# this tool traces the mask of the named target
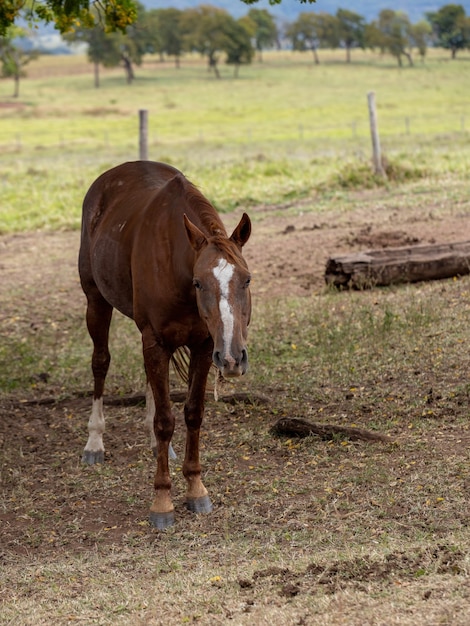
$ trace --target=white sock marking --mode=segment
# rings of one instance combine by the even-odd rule
[[[224,342],[224,358],[229,361],[233,360],[230,353],[230,349],[233,336],[234,318],[232,309],[228,300],[230,283],[234,270],[234,265],[228,263],[225,259],[221,258],[213,271],[214,276],[218,280],[221,294],[219,304],[219,308],[224,330],[223,334]]]
[[[151,448],[152,450],[156,449],[157,443],[154,431],[154,425],[155,405],[153,393],[151,387],[149,383],[147,383],[146,392],[146,417],[145,422],[150,434]]]
[[[89,437],[85,449],[86,451],[95,452],[104,450],[103,440],[102,436],[105,430],[105,420],[103,410],[103,399],[102,397],[98,399],[93,399],[92,408],[92,412],[88,424]]]

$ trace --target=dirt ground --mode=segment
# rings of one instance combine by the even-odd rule
[[[253,221],[253,235],[245,250],[245,256],[253,273],[252,292],[255,299],[310,295],[324,290],[324,267],[329,256],[372,248],[470,240],[470,224],[467,207],[457,207],[440,219],[439,212],[443,207],[435,206],[427,199],[411,211],[400,213],[399,201],[384,200],[384,191],[371,191],[364,195],[364,207],[348,211],[312,213],[301,205],[279,207],[261,206],[250,211]],[[2,303],[1,317],[3,322],[27,310],[32,329],[45,324],[44,315],[60,318],[64,310],[76,313],[84,310],[84,298],[79,285],[76,264],[79,232],[9,234],[0,238],[0,292]],[[77,398],[55,403],[49,398],[44,401],[25,392],[24,397],[14,396],[0,399],[0,444],[20,451],[19,465],[26,470],[33,453],[40,453],[42,460],[40,482],[50,481],[48,459],[59,459],[65,450],[75,451],[77,460],[83,445],[89,405],[89,398]],[[129,464],[144,444],[145,436],[135,449],[119,449],[119,441],[132,441],[136,438],[133,414],[142,412],[142,407],[123,409],[119,407],[109,409],[116,419],[111,421],[107,435],[109,454]],[[17,511],[0,513],[4,548],[24,550],[23,533],[29,518],[18,524]],[[224,218],[228,229],[234,228],[239,216],[231,215]],[[80,421],[68,421],[64,430],[64,415],[78,415]],[[108,505],[104,504],[103,514],[109,515]],[[4,467],[3,472],[18,471],[10,467]],[[212,425],[214,420],[214,409],[210,408]],[[99,509],[94,518],[102,519]],[[223,419],[219,426],[223,433]]]
[[[468,626],[470,622],[470,479],[469,364],[465,320],[470,319],[470,276],[458,281],[415,286],[427,304],[436,293],[460,323],[458,339],[428,325],[423,338],[437,350],[411,356],[412,370],[402,366],[408,354],[398,352],[399,366],[384,367],[379,376],[368,353],[360,350],[370,375],[341,387],[319,388],[311,375],[307,389],[299,371],[299,383],[276,387],[249,388],[261,397],[254,404],[207,401],[201,444],[204,481],[215,509],[210,515],[193,515],[184,506],[185,483],[181,469],[185,436],[181,402],[174,403],[177,422],[173,443],[179,458],[170,466],[176,524],[163,533],[148,524],[155,464],[143,422],[145,410],[140,395],[123,397],[118,384],[106,388],[105,464],[89,467],[81,463],[90,411],[91,376],[88,343],[78,369],[90,386],[75,384],[72,391],[58,385],[40,368],[26,388],[0,395],[0,624],[47,626],[73,623],[140,626],[196,623],[206,626],[289,626],[293,625],[324,626]],[[470,199],[468,179],[447,181],[443,172],[438,182],[421,179],[385,189],[349,191],[336,187],[292,204],[249,208],[254,233],[244,252],[253,276],[251,291],[255,303],[300,296],[309,305],[322,300],[325,264],[329,256],[395,246],[470,241]],[[17,337],[57,333],[47,350],[67,344],[65,335],[83,327],[85,303],[77,275],[78,232],[46,232],[0,236],[0,343],[4,332]],[[284,415],[384,432],[391,439],[384,442],[275,437],[269,427]],[[29,78],[64,74],[61,59],[45,57],[27,68]],[[243,207],[223,217],[228,230],[236,225]],[[89,74],[89,66],[83,58],[66,72]],[[462,345],[446,360],[445,342]],[[122,69],[102,69],[103,74],[123,79]],[[0,107],[26,109],[23,103],[0,103]],[[396,306],[394,289],[383,294]]]
[[[253,274],[252,293],[255,298],[307,296],[324,289],[324,270],[327,259],[332,256],[370,249],[421,244],[458,242],[470,240],[470,223],[468,219],[468,207],[455,204],[450,215],[447,211],[441,216],[441,200],[435,202],[427,197],[410,210],[401,208],[399,194],[395,201],[384,201],[384,191],[377,190],[354,194],[364,197],[364,207],[350,211],[312,213],[307,209],[313,200],[306,200],[304,209],[301,203],[271,206],[260,206],[250,210],[253,223],[253,234],[245,249],[244,255]],[[8,292],[12,285],[17,285],[19,297],[27,301],[29,292],[39,283],[50,285],[48,298],[57,287],[66,302],[83,307],[76,269],[76,260],[79,243],[79,232],[17,234],[0,237],[0,269],[2,273],[1,291]],[[234,227],[240,215],[234,214],[222,216],[228,230]]]

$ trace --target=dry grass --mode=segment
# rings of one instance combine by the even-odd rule
[[[203,441],[205,481],[216,507],[212,515],[195,517],[183,508],[184,486],[179,459],[172,468],[177,518],[176,527],[160,533],[147,526],[153,463],[142,424],[143,408],[108,408],[107,459],[104,467],[82,467],[79,460],[90,402],[73,396],[52,405],[25,404],[17,394],[1,403],[2,463],[2,624],[44,624],[84,623],[115,624],[336,624],[467,625],[470,614],[469,578],[470,574],[468,491],[470,484],[467,368],[461,352],[467,325],[469,279],[378,292],[329,295],[257,311],[267,328],[279,328],[278,335],[268,335],[258,321],[251,338],[258,350],[256,374],[245,384],[272,397],[269,405],[208,405]],[[344,440],[322,441],[315,438],[292,440],[271,437],[269,426],[283,414],[375,429],[390,435],[391,444],[369,444]],[[261,365],[273,339],[278,347],[287,345],[277,366],[263,372]],[[299,329],[311,340],[312,359],[286,343]],[[184,446],[180,406],[175,447],[180,456]],[[333,304],[340,317],[327,317]]]

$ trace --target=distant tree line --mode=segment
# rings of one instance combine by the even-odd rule
[[[342,48],[345,52],[345,62],[350,63],[354,49],[371,49],[392,55],[401,67],[404,60],[412,66],[415,51],[423,61],[429,46],[439,46],[449,50],[454,59],[459,50],[470,48],[470,19],[462,5],[448,4],[433,12],[427,13],[424,19],[413,24],[405,12],[384,8],[375,19],[368,24],[363,16],[347,9],[338,9],[336,15],[315,11],[301,12],[295,21],[280,28],[268,9],[251,8],[243,18],[236,19],[223,9],[206,4],[184,10],[174,8],[146,10],[143,5],[133,2],[136,12],[134,21],[121,29],[110,30],[98,19],[87,18],[75,22],[64,36],[70,42],[87,43],[88,57],[94,67],[95,85],[100,86],[99,68],[123,65],[129,84],[134,80],[136,66],[141,64],[146,54],[159,55],[160,59],[172,58],[178,68],[185,53],[198,53],[207,59],[208,68],[220,79],[219,63],[222,59],[233,67],[236,77],[241,65],[251,63],[255,54],[260,62],[264,50],[280,47],[283,43],[297,51],[310,51],[315,65],[321,62],[320,49]],[[24,54],[19,56],[16,68],[12,53],[12,32],[10,28],[0,40],[0,59],[4,76],[16,76],[17,82],[29,57]],[[254,4],[256,0],[242,0],[247,4]]]
[[[54,23],[56,29],[62,34],[70,31],[76,24],[77,20],[90,27],[99,22],[108,32],[120,31],[125,32],[126,28],[136,20],[137,14],[138,0],[0,0],[0,37],[4,36],[9,28],[14,25],[17,20],[22,19],[28,22],[37,22]],[[259,0],[241,0],[244,4],[251,5],[256,4]],[[313,4],[317,0],[296,0],[302,4]],[[268,0],[271,5],[281,4],[282,0]]]
[[[204,5],[184,10],[174,8],[147,10],[139,4],[137,10],[137,20],[123,32],[106,33],[99,25],[89,28],[81,26],[64,36],[69,42],[83,42],[88,44],[88,56],[95,68],[95,85],[99,85],[99,66],[111,67],[121,64],[125,69],[128,83],[134,79],[134,65],[140,65],[145,54],[158,55],[162,60],[166,57],[173,58],[176,66],[180,67],[181,59],[186,52],[195,52],[206,58],[209,70],[214,72],[216,77],[220,79],[219,62],[223,55],[227,64],[233,65],[236,76],[240,65],[251,63],[256,48],[261,53],[263,48],[271,47],[277,43],[277,30],[274,20],[266,10],[251,9],[246,16],[238,20],[234,19],[227,11],[210,5]]]

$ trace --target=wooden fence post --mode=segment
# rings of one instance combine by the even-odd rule
[[[148,111],[141,109],[139,112],[139,156],[140,160],[148,160]]]
[[[375,93],[370,91],[367,95],[368,103],[371,134],[373,153],[373,159],[374,173],[380,176],[387,177],[382,165],[380,142],[378,130],[376,109],[375,102]]]

